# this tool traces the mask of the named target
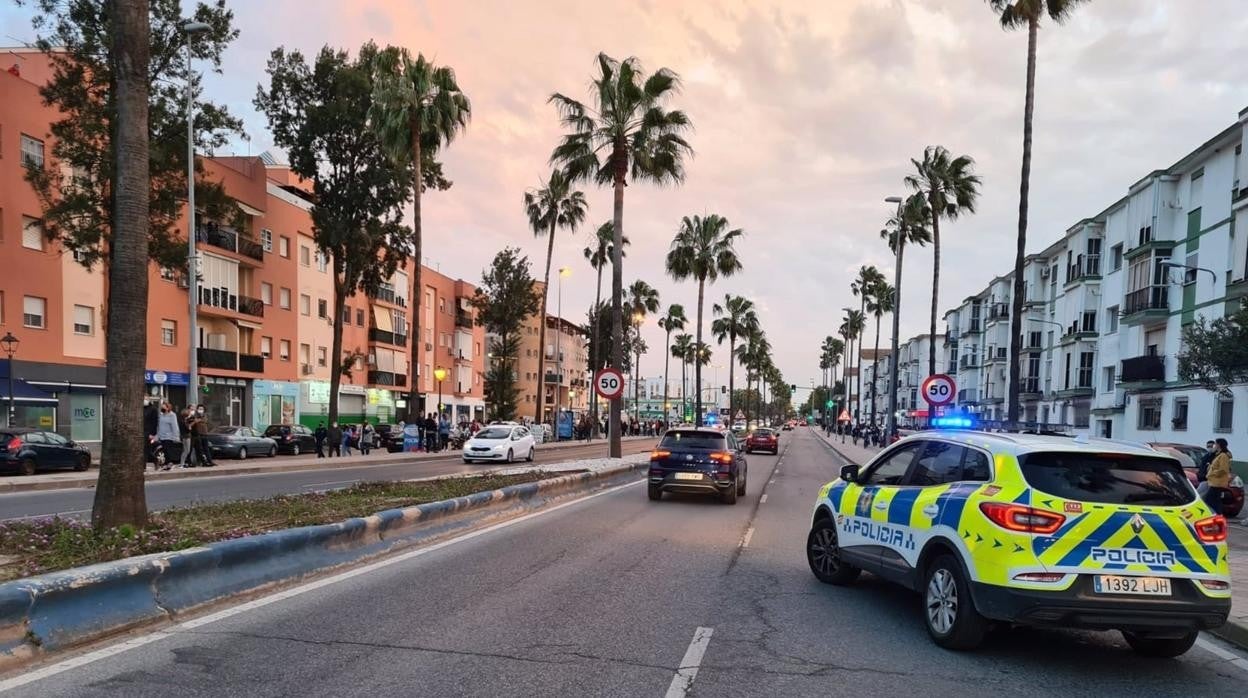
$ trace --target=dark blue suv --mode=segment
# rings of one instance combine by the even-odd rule
[[[735,436],[730,432],[704,428],[680,428],[667,431],[651,456],[649,468],[648,495],[651,501],[661,500],[663,492],[674,492],[717,495],[725,504],[734,504],[746,491],[747,461]]]

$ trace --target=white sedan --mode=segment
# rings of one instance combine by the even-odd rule
[[[462,456],[465,464],[480,460],[492,460],[510,463],[520,458],[530,462],[534,460],[535,448],[535,438],[527,427],[508,425],[492,425],[482,429],[465,442]]]

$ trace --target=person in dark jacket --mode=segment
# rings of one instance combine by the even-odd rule
[[[1206,451],[1198,465],[1197,474],[1198,482],[1205,482],[1207,479],[1207,473],[1210,465],[1217,454],[1216,443],[1212,440],[1206,441]]]
[[[343,431],[337,422],[332,422],[327,433],[328,439],[329,457],[341,456],[341,444],[343,436]]]
[[[323,421],[318,424],[318,426],[314,432],[317,455],[318,458],[323,458],[326,456],[325,451],[325,446],[328,435],[328,431]]]
[[[438,441],[438,424],[433,413],[429,413],[423,422],[424,436],[427,445],[426,450],[429,452],[434,452],[440,450],[440,445]]]

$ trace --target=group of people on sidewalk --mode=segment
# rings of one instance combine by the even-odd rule
[[[178,412],[169,401],[147,403],[144,413],[144,427],[149,445],[147,461],[152,463],[155,469],[170,470],[176,462],[179,468],[215,467],[207,435],[210,427],[204,405],[190,405]]]
[[[373,448],[379,445],[376,429],[371,423],[365,422],[359,425],[350,425],[340,426],[335,420],[328,428],[322,421],[314,431],[316,454],[317,458],[351,456],[353,442],[362,455],[368,455]]]

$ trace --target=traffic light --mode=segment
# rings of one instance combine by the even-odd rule
[[[792,392],[796,392],[797,388],[796,384],[790,384],[790,391]]]
[[[727,392],[727,386],[721,386],[721,394],[726,394]]]
[[[836,404],[834,400],[830,399],[826,401],[825,406],[828,408],[835,408]]]

